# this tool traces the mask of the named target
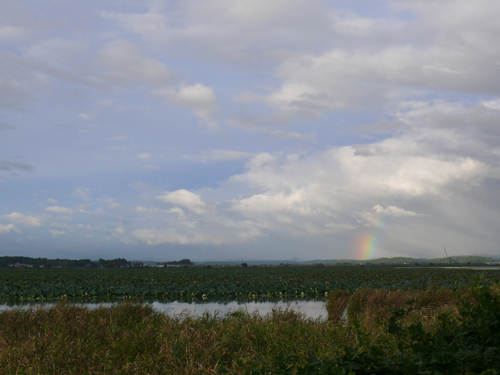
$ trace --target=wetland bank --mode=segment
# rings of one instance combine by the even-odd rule
[[[217,374],[222,373],[247,374],[401,374],[405,373],[492,374],[498,363],[498,329],[500,271],[481,272],[467,269],[327,267],[289,267],[285,268],[223,268],[83,270],[4,270],[0,272],[2,302],[50,301],[56,304],[49,308],[25,308],[0,312],[0,362],[7,373],[107,373],[138,374],[156,373],[179,374]],[[142,302],[156,297],[157,301],[194,302],[231,300],[252,303],[288,298],[305,298],[323,300],[327,303],[328,319],[314,319],[286,307],[273,309],[265,316],[243,310],[232,311],[228,314],[165,314]],[[86,307],[77,304],[87,301],[114,302],[111,306]],[[480,362],[467,355],[481,350]],[[347,322],[340,316],[347,309]],[[474,323],[479,318],[482,326]]]

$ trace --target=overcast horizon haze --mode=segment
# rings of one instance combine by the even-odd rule
[[[444,244],[449,255],[500,255],[500,2],[492,0],[325,1],[274,0],[94,1],[78,2],[26,0],[0,0],[0,255],[58,258],[177,260],[361,259],[403,256],[418,258],[442,258]]]

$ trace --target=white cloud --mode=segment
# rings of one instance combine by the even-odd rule
[[[388,32],[392,33],[400,31],[406,26],[406,23],[395,18],[387,18],[362,16],[351,11],[344,11],[332,15],[332,29],[336,32],[345,36],[351,35],[353,36],[366,38],[371,36],[375,33],[380,35],[380,33]]]
[[[488,108],[489,108],[500,111],[500,99],[496,100],[494,100],[486,101],[482,102],[482,105]]]
[[[42,224],[42,220],[43,220],[40,216],[28,215],[16,212],[12,212],[11,214],[1,216],[3,217],[17,223],[28,226],[41,226]]]
[[[162,195],[155,198],[168,203],[184,206],[191,211],[197,214],[204,214],[208,212],[209,206],[202,200],[200,196],[185,189],[181,189],[176,191],[170,192],[166,192]]]
[[[88,111],[90,112],[85,112],[79,113],[79,117],[85,120],[91,120],[95,118],[98,113],[97,111]]]
[[[154,95],[167,100],[171,105],[192,110],[197,116],[204,120],[210,120],[216,107],[217,99],[213,88],[199,83],[189,86],[181,86],[179,90],[177,91],[167,88],[158,89],[153,91]]]
[[[250,160],[246,165],[250,168],[256,168],[264,166],[264,165],[273,163],[276,159],[274,156],[266,152],[257,155]]]
[[[160,211],[159,209],[155,208],[142,207],[139,206],[135,208],[137,211],[143,213],[143,212],[148,213],[159,213]]]
[[[25,32],[21,27],[9,25],[3,25],[1,26],[0,27],[0,40],[8,41],[9,40],[14,40],[19,38],[23,36]]]
[[[164,35],[168,30],[165,26],[168,21],[168,18],[158,12],[154,12],[130,14],[107,12],[101,12],[101,16],[106,19],[114,21],[118,21],[124,25],[125,27],[130,29],[136,33],[144,35],[148,35],[154,38],[162,34]]]
[[[22,232],[16,228],[13,224],[4,225],[0,224],[0,234],[7,233],[12,232],[10,231],[14,231],[20,233]]]
[[[307,142],[316,142],[316,137],[314,133],[308,135],[281,129],[274,129],[269,127],[269,123],[275,122],[272,118],[266,119],[262,125],[258,123],[263,121],[256,118],[246,119],[236,118],[232,118],[224,122],[228,125],[228,126],[241,129],[247,132],[254,133],[258,133],[268,135],[274,138],[295,140]],[[288,119],[276,121],[278,123],[290,121]]]
[[[235,221],[227,217],[222,216],[218,213],[212,217],[208,218],[201,223],[188,221],[182,216],[178,210],[172,209],[167,212],[176,214],[176,218],[169,222],[169,229],[152,227],[136,229],[131,232],[132,239],[147,243],[148,245],[171,244],[194,244],[217,245],[233,243],[237,243],[264,236],[263,229],[265,229],[265,225],[249,220]]]
[[[113,84],[121,85],[136,84],[143,84],[153,89],[152,94],[165,100],[170,105],[191,110],[199,117],[206,121],[212,120],[213,114],[217,103],[217,99],[213,88],[199,83],[192,85],[181,85],[177,91],[173,87],[176,79],[166,66],[157,60],[143,56],[138,46],[124,40],[117,40],[104,47],[99,58],[99,64],[106,68],[106,72],[103,74],[104,78]],[[79,114],[82,118],[91,119],[96,115],[98,111],[91,111]]]
[[[172,74],[165,65],[155,59],[144,57],[139,47],[125,40],[122,39],[111,42],[102,50],[99,57],[99,63],[108,70],[104,73],[104,77],[112,83],[121,85],[125,84],[134,83],[145,84],[151,87],[156,87],[170,85],[175,81]]]
[[[44,92],[51,87],[52,79],[55,78],[72,82],[86,83],[93,84],[87,81],[87,78],[66,70],[57,68],[35,61],[31,58],[18,55],[10,51],[2,51],[0,54],[0,60],[2,64],[2,68],[0,71],[0,107],[11,110],[16,110],[25,109],[32,99],[37,98],[39,94]]]
[[[450,102],[442,100],[437,100],[432,102],[420,101],[411,101],[399,103],[395,117],[396,126],[406,129],[408,133],[418,134],[418,138],[435,152],[459,156],[468,155],[484,162],[494,164],[498,156],[500,133],[497,124],[500,120],[500,110],[495,108],[494,101],[465,102]]]
[[[212,59],[248,64],[260,65],[273,61],[288,49],[305,48],[310,47],[312,40],[322,44],[327,40],[329,23],[328,12],[321,3],[316,6],[311,6],[301,1],[291,0],[267,1],[263,0],[241,1],[237,2],[224,0],[204,0],[200,1],[184,1],[176,6],[174,19],[170,13],[171,7],[165,4],[159,7],[157,2],[148,12],[127,14],[106,12],[101,15],[106,18],[118,22],[123,28],[142,37],[145,41],[158,46],[182,46]]]
[[[334,15],[333,29],[343,34],[357,35],[350,45],[339,43],[320,53],[299,53],[288,58],[278,67],[277,74],[283,81],[281,87],[266,96],[267,103],[280,109],[317,113],[321,111],[348,108],[369,108],[413,95],[412,89],[451,91],[466,93],[499,95],[499,69],[500,53],[495,47],[500,27],[492,15],[500,9],[499,4],[491,1],[481,1],[479,5],[463,2],[433,1],[424,3],[420,2],[397,3],[396,7],[410,9],[416,15],[415,20],[403,22],[393,19],[366,18],[352,13]],[[384,28],[391,33],[374,41],[372,34]]]
[[[88,52],[84,47],[84,43],[76,43],[72,40],[65,40],[59,37],[45,40],[33,45],[28,48],[27,55],[32,58],[38,61],[42,61],[49,64],[60,65],[71,59],[75,59],[77,58],[82,59],[83,52]]]
[[[185,213],[184,212],[181,208],[177,207],[175,207],[170,209],[166,212],[178,215],[179,218],[185,219],[186,217]]]
[[[49,207],[45,208],[45,210],[50,212],[62,214],[69,214],[71,215],[75,213],[76,212],[72,209],[65,207],[55,206],[51,206],[53,207]]]
[[[148,172],[152,172],[160,170],[160,167],[155,165],[146,165],[142,167],[142,168]]]
[[[51,233],[53,237],[58,237],[66,234],[66,231],[62,230],[50,230]]]
[[[184,159],[198,160],[202,162],[207,163],[221,161],[231,161],[247,159],[253,156],[253,154],[245,152],[239,151],[229,150],[217,149],[215,150],[211,150],[205,154],[194,156],[185,156]]]
[[[147,161],[147,160],[151,159],[152,155],[153,154],[147,153],[140,153],[142,154],[138,154],[137,157],[143,161]]]
[[[398,140],[393,139],[384,141],[379,144],[387,154],[360,155],[354,148],[341,148],[333,152],[333,156],[340,165],[340,171],[349,178],[349,186],[356,190],[371,190],[372,192],[399,193],[412,196],[416,196],[430,193],[437,194],[445,185],[456,182],[480,181],[488,175],[489,168],[481,162],[468,157],[459,157],[449,160],[449,158],[438,155],[425,155],[425,148],[413,143],[409,140]],[[414,155],[411,151],[413,147],[419,148],[419,154]]]
[[[307,202],[310,198],[305,191],[307,189],[299,189],[289,194],[285,194],[284,192],[259,194],[254,195],[248,198],[234,201],[232,209],[246,214],[272,212],[270,213],[291,212],[301,215],[311,216],[315,213],[311,208]]]
[[[73,197],[79,198],[81,199],[88,200],[89,198],[89,194],[90,190],[89,188],[81,187],[77,187],[79,188],[75,188],[74,192],[70,195]]]
[[[416,213],[416,212],[406,210],[402,208],[395,206],[389,206],[385,208],[379,205],[377,205],[373,207],[373,211],[374,211],[378,214],[384,214],[389,216],[398,217],[413,217],[424,216],[424,215]]]
[[[232,177],[230,181],[235,191],[250,192],[246,197],[231,200],[231,210],[247,218],[265,223],[270,232],[291,232],[297,235],[339,233],[351,232],[360,227],[359,218],[365,218],[366,212],[396,217],[407,217],[418,218],[435,216],[435,211],[425,203],[437,199],[445,199],[460,191],[468,191],[481,185],[485,179],[500,175],[496,169],[483,162],[470,157],[454,155],[435,148],[420,132],[365,145],[339,147],[309,155],[277,155],[263,154],[256,157],[247,164],[248,170],[244,173]],[[403,208],[393,203],[399,201],[410,202],[410,206]],[[448,135],[448,142],[462,142],[461,138]]]
[[[156,245],[168,243],[173,244],[192,244],[209,243],[213,242],[209,238],[196,234],[189,235],[187,234],[182,234],[172,230],[143,229],[137,229],[132,232],[132,236],[136,239],[145,242],[149,245]]]

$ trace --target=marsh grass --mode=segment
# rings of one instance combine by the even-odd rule
[[[277,310],[265,317],[240,311],[224,318],[209,314],[197,318],[185,315],[171,317],[157,312],[147,305],[125,303],[111,307],[92,309],[61,302],[52,308],[33,308],[26,310],[11,310],[0,313],[0,368],[7,374],[31,374],[50,373],[67,374],[90,373],[150,374],[155,373],[184,374],[216,374],[223,367],[235,373],[244,373],[260,358],[271,360],[281,352],[285,352],[303,356],[311,350],[325,356],[335,355],[334,344],[343,331],[330,324],[309,319],[291,310]]]
[[[409,322],[417,320],[431,324],[440,313],[448,312],[458,313],[458,307],[460,298],[467,294],[467,290],[456,290],[441,288],[431,288],[424,290],[393,290],[383,289],[363,288],[353,292],[338,290],[330,293],[326,305],[329,320],[339,321],[347,308],[347,321],[356,321],[366,327],[378,326],[390,317],[394,309],[400,309],[406,306],[411,307],[412,311],[406,318]]]
[[[251,374],[284,374],[383,375],[429,374],[438,375],[497,375],[500,368],[500,297],[498,285],[488,286],[480,282],[472,288],[446,291],[432,288],[426,291],[385,291],[365,289],[354,292],[347,304],[348,308],[354,308],[346,327],[354,330],[352,341],[347,345],[340,343],[341,349],[337,355],[329,358],[319,358],[310,354],[306,363],[299,363],[293,355],[281,355],[275,363],[261,363]],[[392,308],[391,314],[378,325],[372,324],[385,314],[388,306]],[[346,295],[342,293],[332,293],[332,300],[336,297],[344,304]],[[369,318],[370,314],[376,314],[375,318]],[[339,318],[337,314],[332,320]]]
[[[361,289],[353,293],[341,291],[330,292],[327,305],[330,321],[313,320],[289,309],[278,309],[264,317],[239,310],[223,317],[207,313],[198,318],[185,314],[170,316],[157,312],[149,305],[129,303],[93,309],[62,302],[50,308],[35,308],[11,310],[0,313],[0,369],[2,374],[215,374],[226,372],[234,374],[390,374],[417,373],[419,361],[426,360],[425,369],[438,368],[430,362],[436,353],[458,363],[462,350],[480,350],[476,353],[494,353],[480,360],[486,363],[497,364],[500,326],[498,327],[500,302],[498,285],[480,293],[469,290],[448,290],[433,288],[423,291],[394,291],[371,289]],[[471,369],[480,374],[481,365],[462,361],[460,369]],[[351,319],[345,325],[340,317],[347,305]],[[451,344],[456,346],[453,353],[446,352]],[[490,343],[489,331],[493,332],[495,340]],[[428,349],[428,345],[434,345],[437,350]],[[477,332],[484,336],[477,339]]]
[[[328,294],[328,299],[326,305],[327,312],[329,320],[333,321],[338,322],[343,320],[344,312],[352,295],[352,292],[345,290],[334,290]]]

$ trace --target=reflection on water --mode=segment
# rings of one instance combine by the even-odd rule
[[[290,309],[301,313],[310,318],[316,319],[321,318],[326,319],[327,315],[326,309],[324,301],[295,301],[261,302],[255,301],[243,303],[241,302],[234,301],[226,303],[203,303],[203,304],[179,302],[165,303],[153,302],[153,307],[158,310],[171,315],[177,315],[182,313],[186,313],[195,316],[199,316],[206,312],[211,314],[226,315],[231,312],[242,311],[252,314],[255,312],[262,316],[266,315],[277,309]]]
[[[257,313],[262,316],[272,313],[273,310],[282,309],[280,310],[289,309],[304,314],[306,317],[314,319],[327,319],[327,313],[324,301],[315,301],[297,300],[295,301],[289,301],[261,302],[257,301],[247,302],[241,302],[233,301],[225,303],[211,302],[204,303],[186,302],[150,302],[151,306],[156,310],[169,315],[176,316],[180,315],[201,316],[206,313],[223,317],[230,313],[237,311],[244,311],[250,314]],[[24,309],[33,308],[49,308],[55,305],[54,303],[41,303],[37,304],[0,304],[0,311],[10,310],[18,308]],[[75,303],[75,305],[93,308],[113,306],[116,303]]]

